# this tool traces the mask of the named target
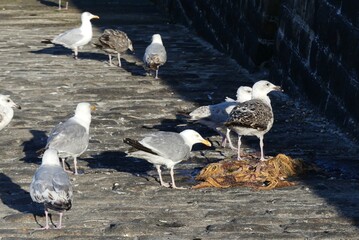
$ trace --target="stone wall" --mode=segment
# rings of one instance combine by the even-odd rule
[[[358,80],[359,66],[359,1],[337,0],[324,0],[320,1],[308,0],[259,0],[255,1],[251,0],[153,0],[160,6],[176,21],[190,26],[199,34],[221,51],[225,52],[235,59],[242,65],[252,70],[263,65],[271,66],[272,80],[279,82],[290,92],[294,94],[293,87],[305,92],[305,94],[326,116],[335,121],[357,139],[359,139],[359,84]]]

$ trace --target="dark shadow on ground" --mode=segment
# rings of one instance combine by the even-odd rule
[[[32,202],[30,194],[25,190],[22,189],[20,185],[14,183],[10,177],[2,173],[0,173],[0,196],[2,203],[9,207],[22,213],[33,213]]]
[[[31,135],[32,133],[32,137],[30,140],[22,142],[23,150],[25,154],[24,158],[20,159],[22,161],[28,163],[34,163],[41,164],[41,149],[45,147],[46,146],[47,136],[45,131],[37,130],[30,130]]]
[[[126,153],[119,151],[107,151],[97,155],[93,155],[91,159],[80,159],[87,162],[88,162],[88,167],[95,169],[113,169],[120,172],[127,172],[135,175],[140,174],[146,174],[148,171],[153,169],[153,165],[142,159],[133,158],[129,157],[126,157]]]
[[[54,6],[58,7],[58,2],[56,2],[53,0],[52,1],[46,0],[38,0],[40,3],[46,6],[52,7],[56,7]]]
[[[75,61],[73,58],[72,50],[65,48],[60,45],[54,45],[56,46],[49,47],[34,51],[30,51],[31,53],[38,54],[44,54],[53,55],[57,56],[64,55],[69,57],[69,60],[73,60]],[[109,58],[107,58],[105,54],[96,53],[88,51],[83,51],[79,50],[78,57],[79,60],[84,59],[91,60],[104,61]]]

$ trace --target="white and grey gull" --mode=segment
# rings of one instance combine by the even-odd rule
[[[146,48],[145,53],[143,57],[143,60],[147,67],[151,68],[149,69],[155,71],[155,79],[158,79],[158,75],[159,67],[165,64],[167,60],[167,54],[165,48],[163,44],[162,39],[160,34],[153,34],[151,44]]]
[[[7,126],[11,121],[14,115],[14,110],[12,109],[16,108],[21,109],[21,107],[20,106],[16,104],[11,100],[9,95],[4,95],[0,94],[0,130],[1,130]]]
[[[98,42],[93,44],[95,47],[100,49],[107,53],[109,56],[109,65],[112,65],[112,56],[113,54],[117,54],[118,62],[118,66],[121,67],[121,59],[120,61],[121,54],[128,50],[133,51],[134,51],[134,49],[131,41],[125,32],[111,29],[105,29],[102,35],[99,37]]]
[[[87,149],[89,142],[89,129],[91,121],[91,110],[95,110],[95,106],[92,106],[88,103],[84,102],[78,104],[75,111],[75,115],[64,122],[59,124],[53,128],[48,138],[47,143],[45,149],[53,149],[57,151],[59,156],[62,160],[64,171],[65,169],[65,162],[66,158],[71,157],[74,159],[74,164],[75,174],[78,175],[77,162],[77,157],[81,155]]]
[[[212,105],[202,106],[192,111],[189,115],[191,121],[196,121],[214,130],[222,137],[222,141],[221,145],[224,146],[226,145],[226,135],[222,133],[221,128],[224,127],[224,123],[228,118],[230,113],[237,103],[240,103],[251,99],[252,87],[242,86],[237,89],[236,100],[227,97],[225,101],[217,104]],[[229,142],[231,148],[234,148],[231,142]]]
[[[59,222],[56,228],[61,229],[62,227],[62,222],[63,212],[71,209],[72,205],[73,195],[73,191],[71,183],[67,173],[63,169],[60,164],[58,156],[56,150],[49,149],[44,152],[41,165],[36,171],[33,177],[30,187],[30,195],[33,201],[39,203],[43,203],[45,209],[46,225],[40,229],[49,229],[49,216],[48,218],[49,209],[59,212],[60,217]]]
[[[265,160],[264,155],[263,147],[264,147],[263,139],[265,134],[271,129],[274,121],[274,118],[270,98],[266,95],[272,91],[283,91],[280,87],[273,84],[265,80],[262,80],[255,83],[252,88],[252,96],[251,100],[242,103],[238,103],[233,109],[229,115],[228,119],[224,125],[231,130],[238,134],[238,152],[237,158],[241,159],[240,151],[241,141],[241,136],[254,136],[258,137],[260,141],[260,145],[261,155],[260,160]],[[227,139],[230,141],[229,131],[227,131]]]
[[[78,57],[78,50],[87,44],[91,41],[93,35],[92,28],[91,19],[99,19],[99,17],[88,12],[83,12],[81,15],[81,21],[82,23],[80,27],[69,30],[62,33],[57,36],[51,40],[45,40],[41,42],[45,43],[49,43],[58,44],[70,49],[74,50],[74,58],[77,59]]]
[[[190,156],[190,152],[194,144],[201,143],[211,147],[211,143],[203,138],[199,133],[191,129],[187,129],[179,133],[171,132],[164,132],[162,131],[156,132],[146,137],[139,141],[128,138],[123,139],[125,143],[135,148],[135,151],[128,153],[128,156],[138,158],[144,159],[153,164],[156,168],[158,173],[161,186],[176,188],[180,188],[175,185],[174,174],[174,166],[184,160],[187,160]],[[164,182],[162,178],[161,169],[162,164],[163,165],[170,169],[172,184],[170,185]]]

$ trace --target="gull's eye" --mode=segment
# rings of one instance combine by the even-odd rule
[[[10,99],[7,99],[7,102],[10,102]]]

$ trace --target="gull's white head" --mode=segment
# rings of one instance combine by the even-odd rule
[[[89,104],[91,103],[83,102],[77,105],[74,118],[83,126],[88,130],[91,122],[91,111],[93,111],[97,108],[95,106],[91,105]]]
[[[16,108],[21,109],[21,107],[20,106],[16,104],[11,100],[9,95],[1,95],[0,93],[0,106],[6,108]]]
[[[99,16],[91,14],[92,13],[87,12],[83,12],[81,15],[81,20],[82,22],[89,21],[92,19],[99,19]]]
[[[273,84],[268,81],[264,80],[260,80],[253,85],[252,90],[252,99],[260,99],[264,101],[268,104],[270,105],[270,100],[267,94],[272,91],[283,91],[280,86],[277,86]]]
[[[159,34],[154,34],[152,37],[152,43],[157,43],[163,45],[161,35]]]
[[[236,96],[237,98],[237,102],[241,103],[249,100],[252,98],[252,88],[250,87],[244,86],[242,86],[238,88]]]
[[[193,145],[197,143],[201,143],[207,146],[211,146],[211,143],[207,140],[206,140],[197,132],[193,130],[189,129],[182,131],[180,134],[184,140],[186,144],[192,148]]]
[[[47,149],[44,153],[42,159],[42,164],[50,165],[61,166],[60,164],[58,155],[57,150],[53,149]]]

